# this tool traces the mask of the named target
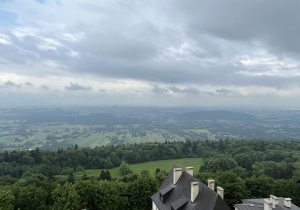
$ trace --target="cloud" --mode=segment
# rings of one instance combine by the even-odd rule
[[[200,90],[196,88],[188,87],[190,88],[183,89],[182,92],[184,93],[196,95],[200,93]]]
[[[198,88],[192,87],[183,88],[179,88],[176,86],[165,87],[161,87],[157,85],[154,85],[152,89],[152,92],[156,94],[178,94],[195,95],[200,94],[200,90]]]
[[[30,82],[26,82],[25,84],[27,87],[31,87],[35,85]]]
[[[0,86],[2,88],[20,88],[23,86],[20,84],[15,84],[15,83],[11,81],[8,81],[6,82],[1,85]]]
[[[89,86],[83,86],[76,83],[73,84],[72,81],[69,86],[65,86],[65,89],[69,91],[86,91],[91,90],[91,87]]]
[[[164,88],[159,87],[158,85],[154,85],[154,86],[151,91],[156,94],[163,94],[167,92],[168,90]]]
[[[224,2],[220,2],[216,0],[209,0],[194,2],[190,0],[183,2],[177,0],[172,4],[174,9],[172,13],[167,13],[172,17],[176,14],[182,19],[178,22],[185,24],[188,34],[196,39],[204,34],[208,34],[213,37],[224,40],[248,44],[253,44],[258,43],[266,47],[271,52],[278,54],[293,54],[299,56],[300,52],[298,38],[300,34],[300,30],[295,28],[294,21],[300,18],[300,15],[296,9],[300,7],[300,2],[296,1],[289,2],[289,5],[285,2],[268,0],[262,2],[258,0],[248,1],[231,0]]]
[[[50,88],[46,85],[41,85],[40,88],[44,90],[48,90]]]
[[[170,90],[175,93],[179,93],[183,91],[182,90],[175,86],[173,86],[169,87]]]
[[[221,95],[227,95],[231,93],[231,90],[224,88],[220,88],[222,89],[218,89],[215,91]]]
[[[250,1],[230,0],[222,2],[216,0],[190,1],[169,0],[163,1],[154,0],[150,2],[107,0],[97,2],[89,0],[83,2],[67,0],[62,2],[38,0],[29,2],[21,1],[2,1],[0,13],[0,52],[0,69],[7,74],[20,75],[17,79],[9,76],[1,81],[10,81],[14,84],[2,84],[1,88],[7,87],[21,88],[21,84],[27,87],[32,87],[26,80],[38,88],[25,88],[21,91],[38,91],[49,94],[48,88],[67,95],[72,91],[78,91],[77,95],[84,94],[83,91],[105,89],[105,95],[118,95],[124,92],[123,80],[131,84],[127,97],[134,97],[137,92],[153,97],[168,95],[175,98],[188,97],[196,101],[198,95],[218,98],[218,94],[232,97],[231,90],[248,90],[246,95],[258,96],[258,90],[269,90],[263,93],[267,96],[270,90],[281,90],[277,92],[295,96],[300,80],[300,43],[298,39],[300,31],[297,27],[300,14],[297,9],[300,5],[298,1],[287,2],[268,0],[263,1],[255,0]],[[109,81],[109,87],[102,85],[97,81]],[[53,85],[53,78],[61,78]],[[74,82],[66,86],[69,80]],[[79,81],[75,78],[85,78]]]

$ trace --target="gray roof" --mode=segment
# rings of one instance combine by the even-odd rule
[[[174,207],[172,208],[176,210],[180,208],[185,205],[188,201],[188,199],[184,196],[182,196],[180,197],[171,203],[171,206]]]
[[[167,185],[162,188],[159,189],[159,191],[161,195],[165,195],[167,193],[175,187],[175,186],[171,183]]]
[[[175,165],[174,166],[164,181],[159,189],[151,198],[155,203],[157,207],[161,210],[171,210],[171,205],[175,209],[181,208],[185,210],[230,210],[230,209],[221,197],[207,186],[185,171],[183,170],[181,175],[178,181],[174,186],[173,181],[173,172],[174,168],[180,168]],[[191,199],[191,182],[199,182],[199,192],[194,202],[191,202],[190,197]],[[169,192],[170,193],[168,197],[164,203],[160,200],[160,192],[165,193]]]
[[[246,199],[242,200],[243,202],[243,204],[236,204],[234,205],[237,209],[242,210],[263,210],[264,208],[264,199],[270,199],[268,198],[261,198],[257,199]],[[284,206],[284,198],[280,197],[278,197],[278,202],[279,204],[275,206],[274,210],[300,210],[300,208],[293,204],[292,203],[291,208],[288,208]]]

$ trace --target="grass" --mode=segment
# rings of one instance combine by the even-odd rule
[[[173,166],[175,164],[183,168],[191,166],[194,167],[194,173],[197,173],[202,165],[203,165],[203,160],[200,158],[184,158],[182,159],[178,159],[164,160],[154,161],[136,164],[133,164],[129,165],[129,166],[133,173],[140,174],[142,170],[147,170],[151,173],[149,174],[154,174],[156,168],[160,168],[161,170],[165,170],[169,172]],[[93,169],[95,170],[89,169],[91,170],[85,170],[86,175],[89,176],[93,176],[98,177],[100,174],[102,169]],[[119,177],[121,176],[119,172],[119,167],[116,167],[108,170],[110,172],[112,177]]]

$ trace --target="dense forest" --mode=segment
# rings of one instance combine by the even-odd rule
[[[267,197],[271,194],[281,197],[291,197],[294,204],[300,206],[300,185],[295,181],[300,179],[300,141],[231,140],[207,141],[196,141],[174,142],[166,139],[164,143],[151,143],[135,144],[127,146],[122,145],[91,148],[80,148],[76,145],[65,150],[60,148],[56,151],[50,151],[37,149],[28,151],[15,151],[0,153],[0,209],[78,209],[82,208],[91,209],[151,209],[150,197],[158,188],[166,175],[166,171],[161,171],[158,166],[155,172],[144,171],[140,174],[132,174],[129,168],[130,164],[159,160],[194,157],[202,157],[205,164],[198,168],[194,166],[195,176],[205,184],[209,178],[214,178],[218,184],[225,189],[225,201],[229,204],[240,203],[243,198]],[[103,170],[98,177],[89,177],[84,174],[84,169],[108,169],[119,166],[124,176],[119,178],[111,178],[108,170]],[[74,174],[82,174],[81,179],[75,179]]]

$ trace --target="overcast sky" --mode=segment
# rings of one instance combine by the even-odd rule
[[[114,104],[173,106],[189,105],[194,106],[275,106],[281,108],[300,108],[300,0],[198,0],[153,0],[149,1],[129,0],[0,0],[0,90],[1,104],[42,104],[107,105]]]

